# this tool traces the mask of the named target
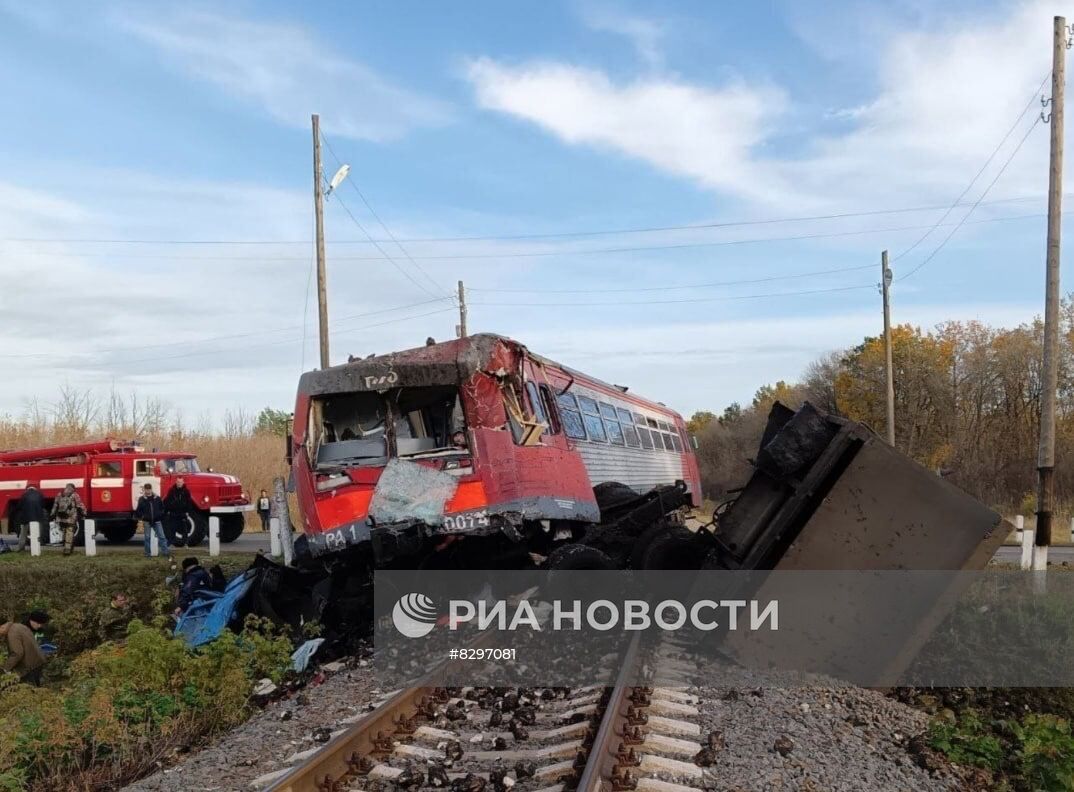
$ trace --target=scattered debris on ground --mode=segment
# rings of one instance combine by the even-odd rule
[[[375,687],[370,660],[349,658],[320,667],[324,682],[316,684],[316,676],[306,688],[268,704],[265,709],[208,747],[184,757],[176,757],[176,763],[126,788],[130,792],[198,792],[259,789],[270,783],[270,779],[324,743],[326,735],[330,737],[367,712],[372,702],[380,700],[383,692]]]

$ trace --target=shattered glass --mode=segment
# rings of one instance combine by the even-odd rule
[[[377,524],[387,524],[417,520],[436,526],[443,524],[445,504],[454,496],[458,482],[456,477],[436,469],[410,461],[396,458],[389,461],[381,474],[370,505],[369,514]]]

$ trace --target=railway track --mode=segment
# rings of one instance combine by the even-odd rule
[[[633,645],[609,679],[609,684],[575,688],[448,688],[433,683],[397,692],[268,787],[272,792],[343,792],[351,790],[450,790],[454,792],[616,792],[624,789],[645,792],[685,792],[706,787],[706,771],[697,763],[720,737],[702,734],[697,697],[686,690],[636,685],[638,664],[644,662]]]

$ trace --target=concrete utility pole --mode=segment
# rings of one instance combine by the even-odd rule
[[[1047,569],[1047,547],[1052,541],[1052,525],[1054,493],[1056,398],[1058,373],[1058,330],[1060,299],[1060,247],[1064,116],[1065,64],[1067,33],[1065,18],[1057,15],[1054,19],[1053,41],[1052,93],[1050,103],[1050,155],[1048,217],[1046,259],[1046,288],[1040,434],[1038,460],[1038,499],[1036,517],[1034,570]]]
[[[323,213],[323,184],[321,158],[321,146],[319,128],[319,115],[313,113],[312,120],[314,170],[314,193],[316,228],[317,281],[319,324],[320,365],[322,370],[330,367],[325,254]]]
[[[465,299],[465,293],[463,281],[459,279],[458,284],[458,297],[460,320],[457,331],[458,336],[461,338],[468,336],[467,327],[467,309]]]
[[[888,265],[888,250],[883,250],[882,255],[882,278],[881,285],[883,301],[883,316],[886,380],[886,402],[887,440],[890,446],[895,446],[895,420],[894,397],[893,363],[892,344],[890,321],[890,300],[889,291],[892,280],[892,273]]]

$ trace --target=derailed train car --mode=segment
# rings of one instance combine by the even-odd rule
[[[483,334],[367,359],[304,374],[300,381],[289,450],[304,535],[299,551],[316,558],[334,552],[361,554],[374,566],[393,564],[481,566],[516,564],[534,555],[550,557],[551,565],[620,566],[627,561],[600,550],[568,552],[599,525],[615,521],[620,529],[675,525],[680,509],[700,504],[699,470],[682,416],[667,407],[532,353],[522,344],[500,336]]]

